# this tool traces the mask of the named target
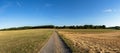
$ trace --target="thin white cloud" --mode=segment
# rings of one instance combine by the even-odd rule
[[[3,13],[7,8],[11,6],[11,5],[12,4],[9,3],[5,4],[1,6],[0,7],[0,13]]]
[[[113,12],[113,9],[108,8],[110,9],[105,9],[104,12],[109,13]]]
[[[46,2],[45,7],[51,7],[53,5],[48,3],[47,3]]]
[[[17,6],[22,7],[21,3],[17,1],[17,3],[16,1]]]

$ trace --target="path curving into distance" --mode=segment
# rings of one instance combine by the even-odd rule
[[[56,31],[54,32],[53,33],[49,40],[48,41],[41,49],[38,53],[72,53],[70,49],[68,47],[58,35]]]

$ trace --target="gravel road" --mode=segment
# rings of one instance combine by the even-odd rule
[[[71,51],[63,41],[58,35],[56,31],[52,34],[52,35],[48,41],[41,49],[38,53],[73,53]]]

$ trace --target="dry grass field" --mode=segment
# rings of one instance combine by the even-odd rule
[[[61,34],[61,36],[72,50],[73,52],[74,53],[120,53],[120,30],[116,30],[106,29],[62,29],[58,30],[59,34]]]
[[[15,30],[11,31],[0,31],[0,53],[37,53],[40,49],[45,43],[45,41],[46,43],[53,31],[54,30],[49,29],[31,29],[29,30],[17,30],[13,31]]]

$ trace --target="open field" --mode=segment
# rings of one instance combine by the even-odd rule
[[[51,35],[52,35],[53,31],[52,29],[32,29],[28,30],[19,30],[13,31],[15,30],[11,31],[0,31],[0,53],[37,53],[41,48],[47,41]]]
[[[73,53],[120,53],[120,30],[116,30],[106,29],[62,29],[58,30],[59,34],[61,34],[61,36],[68,45],[72,49]]]

